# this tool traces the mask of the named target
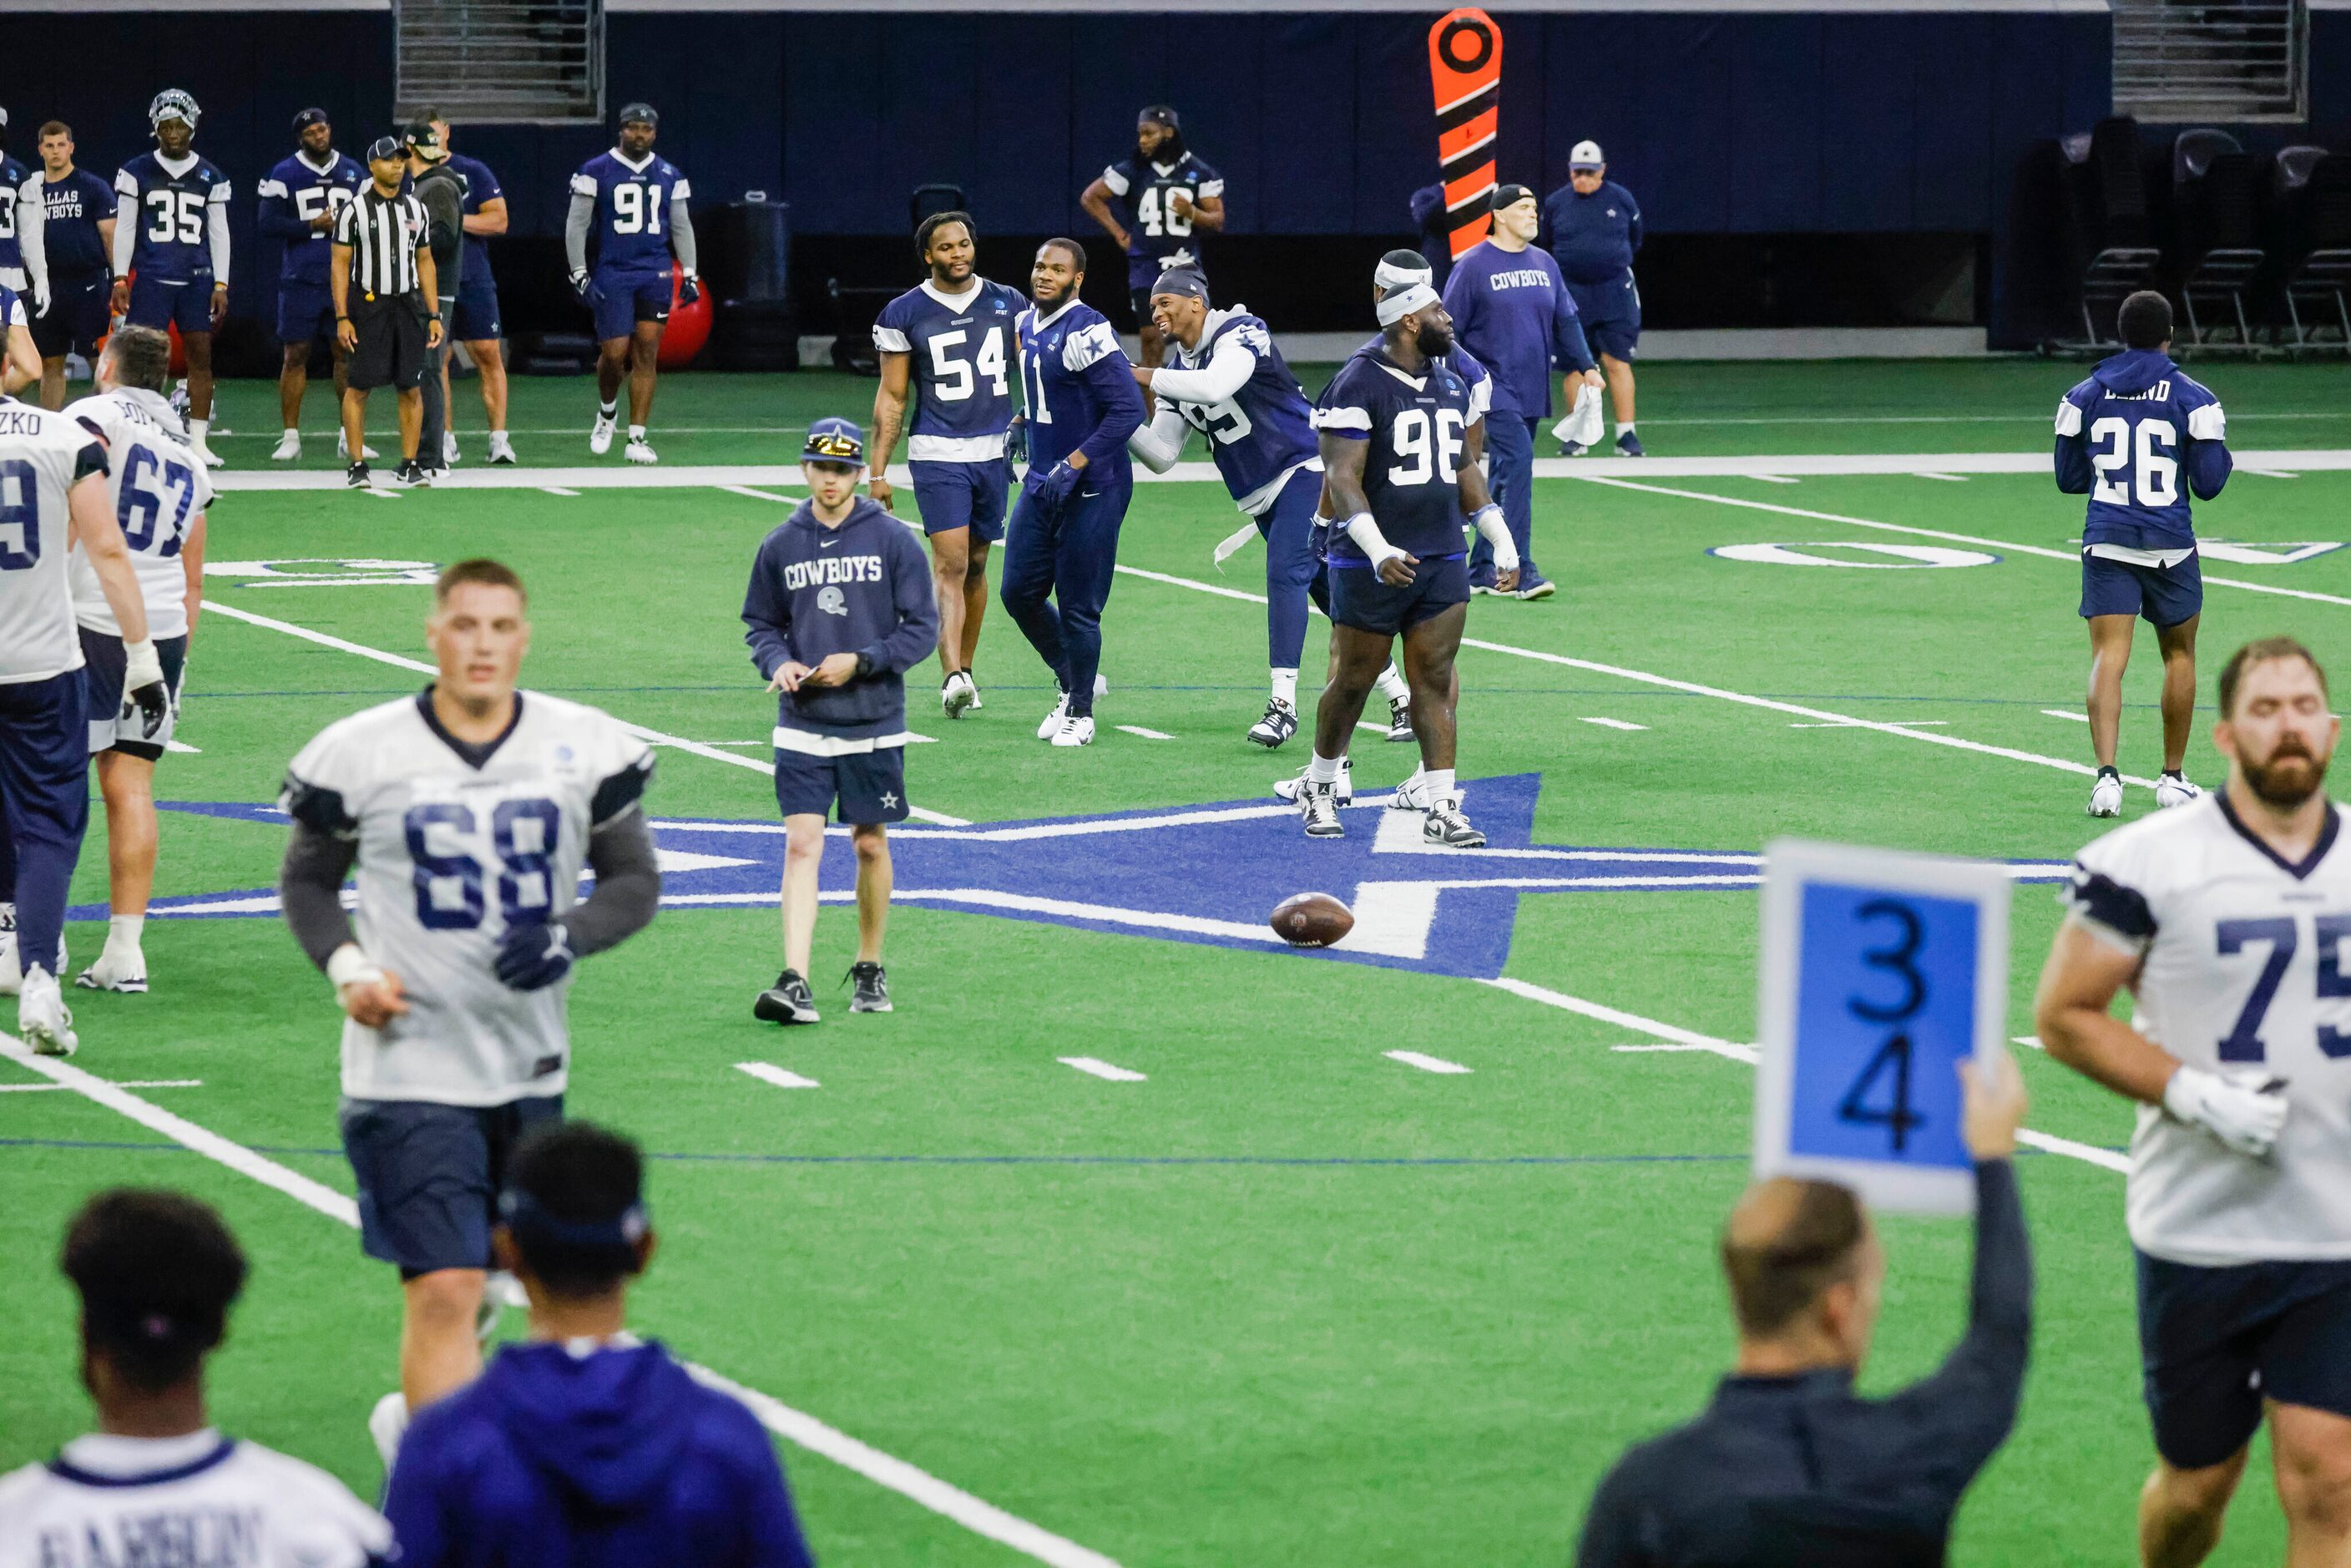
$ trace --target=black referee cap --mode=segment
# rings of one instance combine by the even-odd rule
[[[386,135],[378,138],[369,145],[365,156],[368,162],[393,159],[404,159],[405,153],[402,142],[395,136]]]

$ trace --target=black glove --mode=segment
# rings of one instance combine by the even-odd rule
[[[577,297],[585,302],[595,303],[599,293],[592,282],[590,276],[585,269],[573,271],[570,277],[570,284]]]
[[[515,926],[507,932],[494,966],[499,980],[512,989],[526,991],[539,989],[565,978],[575,962],[566,928],[559,922]]]
[[[683,276],[679,288],[679,300],[682,305],[692,305],[701,298],[701,285],[695,275],[690,272]]]
[[[158,680],[132,690],[125,702],[121,717],[128,719],[134,708],[140,714],[142,739],[152,740],[163,729],[170,716],[169,692],[165,685]]]
[[[1011,462],[1024,465],[1028,462],[1029,447],[1028,424],[1025,416],[1016,416],[1011,422],[1007,434],[1007,455]]]

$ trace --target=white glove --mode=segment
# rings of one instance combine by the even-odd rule
[[[31,290],[35,307],[33,314],[37,317],[45,317],[51,306],[51,292],[45,277],[33,280]]]
[[[326,974],[338,994],[345,988],[356,984],[372,985],[384,979],[384,973],[356,943],[345,942],[331,954],[326,967]]]
[[[1489,502],[1470,519],[1478,532],[1492,548],[1494,570],[1499,573],[1508,573],[1519,570],[1520,559],[1499,504]]]
[[[2289,1113],[2285,1080],[2257,1070],[2226,1075],[2184,1065],[2175,1072],[2164,1090],[2163,1108],[2178,1120],[2202,1127],[2230,1149],[2253,1158],[2266,1158],[2272,1151]]]

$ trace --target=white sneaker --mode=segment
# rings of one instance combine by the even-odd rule
[[[1388,809],[1426,813],[1441,805],[1441,800],[1435,792],[1424,772],[1417,770],[1396,787],[1388,802]]]
[[[511,465],[519,462],[507,432],[499,431],[489,434],[488,462],[493,465]]]
[[[346,435],[339,432],[337,438],[338,457],[347,463],[351,460]],[[360,461],[371,461],[380,457],[380,453],[371,446],[367,446],[363,442]]]
[[[281,462],[298,459],[300,455],[301,443],[299,432],[296,430],[287,430],[282,433],[280,440],[270,455],[270,460]]]
[[[455,465],[460,460],[459,440],[453,431],[444,431],[443,444],[443,457],[444,465]]]
[[[1297,804],[1307,786],[1311,768],[1311,763],[1293,776],[1277,781],[1273,788],[1274,795],[1282,800]],[[1341,758],[1340,775],[1334,791],[1337,804],[1343,807],[1352,805],[1354,796],[1352,776],[1352,757]]]
[[[389,1479],[402,1440],[409,1425],[409,1413],[403,1394],[394,1391],[383,1396],[374,1406],[368,1420],[368,1427]]]
[[[1037,728],[1037,738],[1042,741],[1054,739],[1062,728],[1067,718],[1069,699],[1067,694],[1061,694],[1053,708]]]
[[[624,449],[624,459],[630,463],[648,465],[657,464],[659,460],[654,449],[645,440],[632,439],[626,443]]]
[[[96,961],[77,977],[75,984],[79,988],[132,994],[146,993],[150,988],[142,951],[135,945],[124,952],[110,940]]]
[[[204,439],[193,439],[186,444],[190,449],[207,468],[220,468],[225,466],[225,459],[211,451]]]
[[[2119,815],[2124,797],[2124,785],[2119,777],[2114,774],[2101,774],[2095,780],[2086,814],[2100,818],[2111,818]]]
[[[609,452],[617,426],[617,414],[608,415],[600,413],[594,422],[589,441],[590,454],[601,455]]]
[[[1389,698],[1389,720],[1386,736],[1388,741],[1394,743],[1416,741],[1416,737],[1412,723],[1409,698]]]
[[[1057,747],[1071,747],[1092,745],[1095,737],[1095,724],[1092,716],[1072,716],[1066,717],[1061,727],[1051,737],[1051,744]]]
[[[984,704],[970,669],[962,672],[969,691],[968,711],[977,712],[982,710]]]
[[[1424,820],[1424,840],[1426,843],[1451,848],[1470,849],[1486,847],[1486,834],[1472,826],[1461,812],[1461,797],[1457,794],[1443,798],[1428,810]]]
[[[2187,804],[2199,798],[2202,792],[2199,787],[2180,774],[2166,773],[2159,777],[2156,792],[2158,809],[2166,809]]]
[[[478,1343],[486,1346],[495,1334],[506,1309],[509,1306],[528,1308],[528,1296],[514,1275],[502,1270],[492,1270],[486,1276],[484,1291],[476,1312],[475,1333]]]
[[[5,926],[0,926],[0,996],[20,995],[24,982],[19,940],[10,915]],[[61,934],[54,973],[65,973],[68,961],[66,942]]]
[[[1305,836],[1330,839],[1343,836],[1344,829],[1340,818],[1335,785],[1332,783],[1309,781],[1301,791],[1299,800]]]
[[[57,979],[45,968],[36,966],[24,975],[18,1009],[18,1035],[39,1055],[60,1057],[73,1056],[78,1047],[78,1038],[71,1028],[72,1015],[65,1004]]]
[[[944,714],[950,720],[958,719],[977,703],[977,692],[967,672],[957,671],[947,677],[942,686],[941,698]]]

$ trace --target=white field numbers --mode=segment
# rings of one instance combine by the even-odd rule
[[[2009,905],[2012,879],[2001,864],[1844,845],[1778,839],[1766,847],[1753,1166],[1758,1177],[1786,1174],[1844,1183],[1879,1207],[1933,1213],[1968,1213],[1973,1203],[1972,1159],[1964,1143],[1960,1062],[1984,1061],[2005,1050]]]
[[[616,234],[661,233],[661,207],[662,189],[661,185],[622,183],[611,187],[614,209],[613,229]]]
[[[1165,235],[1186,236],[1193,232],[1193,222],[1188,193],[1186,204],[1180,212],[1171,198],[1184,188],[1146,185],[1139,194],[1136,210],[1138,220],[1146,235],[1155,237]]]
[[[1008,390],[1004,331],[993,329],[983,331],[976,351],[968,358],[959,358],[952,351],[967,342],[967,334],[960,329],[935,334],[928,340],[933,371],[929,388],[930,394],[942,402],[966,401],[974,395],[978,378],[987,378],[994,396],[1004,397]]]
[[[204,210],[207,199],[205,192],[178,192],[163,189],[148,192],[144,204],[151,209],[152,224],[146,236],[152,244],[179,243],[192,245],[201,243],[204,236]]]
[[[1399,461],[1389,468],[1388,483],[1401,487],[1421,486],[1439,476],[1448,480],[1457,476],[1465,444],[1466,421],[1458,410],[1438,409],[1433,420],[1428,411],[1414,408],[1398,413],[1393,423],[1391,445]]]
[[[2093,422],[2089,434],[2092,461],[2096,476],[2093,499],[2106,505],[2127,506],[2135,504],[2148,507],[2168,507],[2178,503],[2178,460],[2165,452],[2176,447],[2176,434],[2170,426],[2155,419],[2137,423],[2135,439],[2130,421],[2109,415]]]

